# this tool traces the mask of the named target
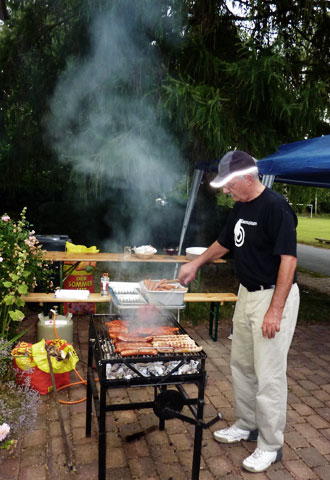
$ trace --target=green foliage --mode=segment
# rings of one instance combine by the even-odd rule
[[[22,309],[25,304],[21,297],[31,291],[38,284],[42,284],[46,289],[51,286],[51,277],[52,273],[48,265],[41,261],[43,254],[34,233],[26,219],[26,208],[24,208],[20,215],[20,219],[16,222],[6,214],[2,215],[0,222],[0,338],[10,339],[16,333],[19,323],[24,319],[24,313]]]
[[[234,201],[230,195],[223,194],[221,191],[217,196],[217,205],[232,208],[234,204]]]
[[[284,196],[293,207],[297,213],[311,213],[311,209],[313,214],[325,213],[330,212],[330,193],[329,189],[314,187],[306,187],[275,183],[273,188]]]
[[[294,8],[287,5],[283,11],[283,2],[232,2],[237,8],[233,11],[229,2],[220,1],[206,2],[201,1],[187,2],[187,27],[183,45],[178,52],[174,52],[175,62],[162,86],[161,97],[175,127],[187,141],[190,154],[195,161],[200,161],[201,154],[211,159],[218,157],[226,150],[236,147],[246,150],[259,157],[271,152],[281,144],[311,136],[329,132],[328,118],[328,103],[329,79],[327,68],[317,50],[321,35],[323,44],[330,46],[330,39],[323,26],[329,21],[322,3],[318,4],[309,1],[301,2]]]

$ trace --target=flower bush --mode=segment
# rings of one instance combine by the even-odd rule
[[[33,429],[37,418],[37,409],[40,402],[40,396],[38,392],[30,388],[29,381],[29,377],[27,377],[27,382],[23,385],[17,385],[15,380],[16,376],[14,371],[11,353],[12,344],[8,341],[0,338],[0,450],[3,449],[9,450],[15,447],[18,440],[22,437],[24,433]],[[2,456],[0,452],[0,465]]]
[[[23,320],[24,316],[23,308],[25,303],[22,299],[21,296],[33,290],[37,284],[41,285],[47,292],[52,286],[52,271],[49,265],[42,261],[43,254],[39,243],[30,225],[26,219],[26,207],[21,212],[19,221],[15,221],[6,214],[2,215],[0,219],[0,338],[9,338],[16,333],[19,323]]]
[[[24,207],[17,222],[5,213],[0,218],[0,449],[12,449],[24,432],[32,429],[37,417],[37,408],[40,401],[40,397],[38,392],[30,388],[29,383],[22,385],[17,385],[11,355],[12,343],[22,334],[17,332],[25,315],[23,309],[25,304],[21,296],[31,291],[38,285],[47,292],[52,286],[52,280],[54,273],[48,264],[42,261],[43,253],[34,232],[26,219],[26,209]]]

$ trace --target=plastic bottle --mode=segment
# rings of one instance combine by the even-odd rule
[[[110,279],[109,278],[109,274],[104,272],[101,278],[101,295],[104,296],[109,295],[109,291],[108,286],[109,288],[109,283]]]

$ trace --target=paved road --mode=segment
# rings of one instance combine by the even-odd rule
[[[318,273],[326,275],[330,275],[330,249],[319,248],[302,244],[298,244],[298,266],[309,270]]]

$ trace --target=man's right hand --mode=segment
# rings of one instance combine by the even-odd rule
[[[195,265],[193,261],[188,263],[187,263],[182,266],[179,271],[178,277],[179,283],[186,285],[190,283],[193,279],[194,280],[197,274],[198,270],[198,266]]]
[[[179,272],[178,277],[179,282],[183,284],[187,284],[191,282],[196,276],[199,268],[206,263],[213,262],[215,259],[220,258],[224,255],[230,251],[224,247],[216,241],[202,254],[195,259],[190,262],[185,264],[181,267]]]

